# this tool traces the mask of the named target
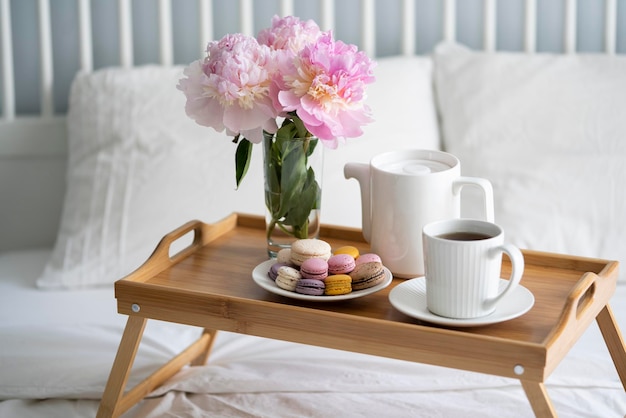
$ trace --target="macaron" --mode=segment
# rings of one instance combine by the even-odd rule
[[[319,258],[311,258],[304,261],[300,267],[300,272],[303,278],[309,279],[320,280],[324,280],[328,275],[329,270],[329,266],[327,262],[323,259]]]
[[[300,272],[296,269],[292,267],[288,266],[283,266],[278,269],[278,274],[275,282],[278,287],[290,291],[295,291],[296,286],[298,281],[302,278]]]
[[[329,274],[346,274],[352,271],[355,267],[355,260],[352,255],[345,253],[339,253],[341,254],[336,254],[330,257],[327,262]]]
[[[334,252],[335,255],[340,254],[347,254],[351,256],[356,260],[359,256],[359,251],[356,247],[352,246],[344,246],[337,248]]]
[[[280,267],[287,266],[287,264],[282,262],[277,262],[272,265],[268,271],[268,277],[273,280],[277,280],[276,279],[278,275],[278,271]]]
[[[352,289],[355,291],[369,288],[379,284],[384,280],[385,274],[382,264],[378,262],[369,262],[365,263],[357,264],[354,270],[349,274],[352,280]]]
[[[299,239],[292,243],[290,261],[297,266],[301,266],[304,261],[311,258],[320,258],[326,260],[331,257],[331,245],[324,241],[319,239]]]
[[[332,296],[348,294],[352,291],[351,281],[353,281],[349,275],[341,274],[338,275],[329,275],[324,282],[325,288],[324,295]]]
[[[286,264],[290,263],[291,253],[291,249],[289,248],[282,248],[282,249],[278,251],[276,261],[282,263],[286,263]]]
[[[371,262],[375,262],[382,263],[382,261],[379,255],[374,253],[366,253],[361,255],[360,255],[356,261],[356,264],[362,264]]]
[[[320,280],[301,278],[297,283],[295,288],[295,292],[301,294],[315,296],[319,296],[324,294],[325,290],[325,283]]]

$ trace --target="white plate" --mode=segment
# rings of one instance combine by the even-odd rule
[[[520,316],[529,311],[534,304],[534,296],[529,290],[520,285],[510,294],[504,297],[497,306],[495,311],[489,315],[484,317],[467,319],[457,319],[440,316],[432,313],[427,309],[426,284],[423,276],[403,282],[392,289],[389,295],[389,300],[394,307],[406,315],[425,321],[436,324],[459,327],[480,326],[506,321]],[[509,282],[501,279],[501,289]]]
[[[328,296],[321,296],[305,295],[283,289],[277,286],[273,280],[269,278],[268,273],[270,267],[277,261],[273,259],[264,262],[256,266],[252,273],[253,280],[261,287],[273,293],[295,299],[319,302],[331,302],[352,299],[362,297],[374,293],[387,287],[391,282],[393,277],[390,271],[385,267],[383,267],[385,274],[383,281],[379,284],[370,288],[349,293],[344,295]]]

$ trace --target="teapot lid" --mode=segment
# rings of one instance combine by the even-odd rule
[[[416,176],[421,175],[425,175],[450,169],[450,165],[444,163],[440,161],[421,159],[405,159],[403,160],[389,161],[379,164],[377,169],[395,174],[414,175]]]
[[[387,152],[376,156],[371,160],[371,165],[378,170],[386,172],[394,175],[411,176],[422,176],[440,172],[444,172],[459,166],[459,160],[453,155],[442,151],[434,150],[402,150],[398,151]]]

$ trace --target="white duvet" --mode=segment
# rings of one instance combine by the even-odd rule
[[[515,380],[327,349],[227,333],[220,333],[207,366],[185,368],[126,415],[130,417],[195,416],[228,417],[408,417],[532,417],[532,411],[519,382]],[[0,396],[0,417],[94,417],[127,317],[118,314],[112,289],[48,292],[35,289],[34,282],[49,254],[48,250],[10,253],[0,256]],[[548,380],[546,386],[560,417],[623,417],[626,413],[626,396],[597,326],[592,326]],[[199,329],[150,321],[138,354],[131,384],[146,375],[197,336]],[[621,327],[626,326],[626,285],[620,284],[611,304]]]

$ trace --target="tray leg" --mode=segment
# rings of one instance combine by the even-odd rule
[[[212,346],[217,331],[205,330],[200,338],[141,382],[124,394],[126,385],[147,320],[144,318],[131,316],[128,320],[109,379],[106,386],[97,414],[97,418],[117,417],[126,411],[175,374],[185,365],[198,362],[206,362]]]
[[[529,381],[521,380],[522,386],[532,407],[534,413],[536,417],[547,417],[557,418],[557,414],[554,408],[546,390],[545,385],[541,382]]]
[[[210,354],[218,332],[218,330],[214,330],[205,328],[203,332],[203,337],[206,335],[209,339],[209,340],[204,351],[199,354],[191,363],[192,366],[201,366],[207,363]]]
[[[98,409],[97,417],[114,417],[120,415],[123,411],[119,411],[120,402],[123,398],[123,394],[141,338],[143,334],[147,320],[145,318],[130,316],[128,319],[113,366]]]
[[[626,350],[623,338],[620,331],[609,304],[607,304],[597,316],[596,320],[600,329],[615,366],[624,388],[626,391]]]

